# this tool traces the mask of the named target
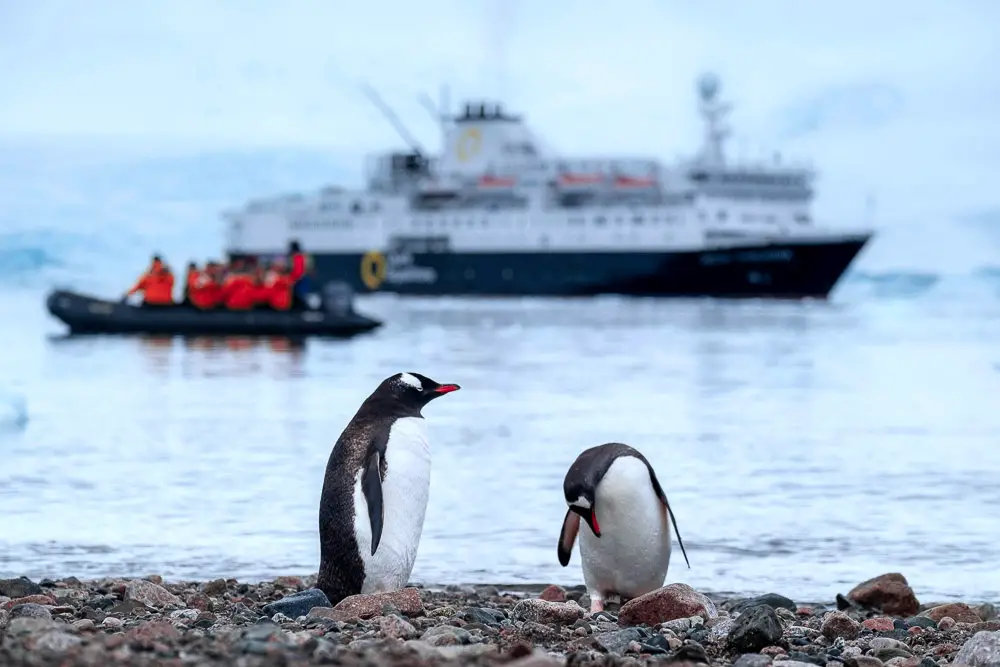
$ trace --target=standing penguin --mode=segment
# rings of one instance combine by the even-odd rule
[[[666,577],[671,551],[671,538],[668,517],[672,522],[685,560],[690,567],[672,510],[649,462],[639,451],[622,443],[607,443],[582,451],[568,471],[564,480],[564,496],[569,507],[562,526],[557,552],[561,565],[567,567],[582,517],[589,529],[584,531],[579,542],[584,580],[591,599],[591,612],[602,611],[606,598],[617,597],[623,602],[661,587]]]
[[[399,590],[406,585],[415,560],[427,504],[431,469],[430,448],[421,409],[430,401],[460,388],[457,384],[440,384],[418,373],[398,373],[384,380],[362,404],[336,443],[327,463],[319,513],[321,556],[317,585],[333,604],[352,594]]]

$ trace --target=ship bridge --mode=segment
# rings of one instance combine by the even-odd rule
[[[499,164],[526,166],[536,163],[542,156],[542,150],[535,136],[519,116],[507,113],[499,103],[481,101],[465,103],[463,112],[452,117],[444,136],[442,152],[437,163],[438,170],[445,175],[471,176],[483,174]]]

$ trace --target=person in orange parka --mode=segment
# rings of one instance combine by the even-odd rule
[[[266,285],[266,278],[264,266],[260,264],[255,264],[251,277],[253,288],[253,300],[255,308],[267,308],[269,304],[269,292]]]
[[[255,293],[253,281],[250,274],[246,270],[240,260],[232,263],[231,267],[227,274],[222,286],[222,299],[227,309],[234,310],[242,310],[251,309],[254,305]]]
[[[159,256],[155,255],[152,259],[150,267],[124,296],[123,300],[138,292],[143,292],[143,306],[169,306],[174,304],[173,295],[174,277],[168,266],[164,264]]]
[[[194,282],[189,288],[190,303],[199,309],[206,310],[216,308],[222,300],[222,287],[219,278],[218,264],[212,262],[207,262],[205,270],[197,272]]]
[[[265,280],[265,288],[267,295],[267,303],[272,309],[282,311],[290,309],[292,304],[292,279],[285,270],[285,263],[279,258],[272,263]]]

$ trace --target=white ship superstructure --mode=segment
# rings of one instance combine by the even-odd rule
[[[412,256],[440,252],[469,257],[464,275],[476,270],[476,255],[510,255],[594,253],[693,253],[722,248],[781,243],[865,243],[871,234],[867,229],[852,233],[817,229],[811,215],[814,173],[808,166],[781,163],[777,156],[771,164],[731,164],[725,153],[727,104],[719,100],[717,79],[708,75],[699,82],[700,110],[705,126],[704,146],[693,159],[671,164],[645,156],[575,157],[554,154],[544,149],[531,127],[519,116],[508,113],[499,103],[466,103],[458,115],[441,114],[442,151],[434,157],[410,140],[412,150],[381,153],[367,158],[365,189],[351,190],[332,185],[315,192],[254,201],[228,214],[227,250],[232,254],[256,255],[280,253],[292,238],[317,256],[358,258],[366,253],[389,253],[405,244],[413,283],[422,281]],[[402,276],[404,267],[397,261],[396,276]],[[405,138],[405,129],[390,115]]]

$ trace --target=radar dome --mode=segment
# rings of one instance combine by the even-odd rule
[[[702,75],[698,81],[698,89],[700,94],[703,99],[711,99],[715,97],[718,92],[720,85],[718,77],[713,73],[709,72]]]

